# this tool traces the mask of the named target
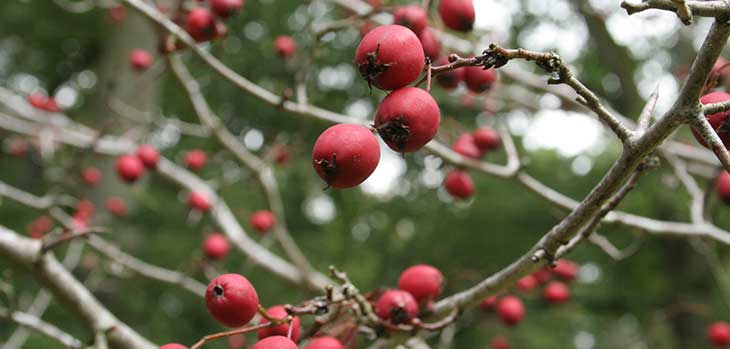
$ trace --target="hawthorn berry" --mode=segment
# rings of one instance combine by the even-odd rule
[[[379,106],[375,117],[374,126],[381,137],[389,147],[395,151],[403,153],[417,151],[434,138],[438,130],[440,121],[440,113],[439,106],[430,94],[423,89],[412,87],[405,87],[392,92],[385,97]]]
[[[717,79],[717,82],[721,85],[730,79],[730,66],[728,61],[721,57],[720,57],[713,66],[713,68],[710,77],[712,79]]]
[[[298,349],[297,345],[293,341],[286,337],[282,336],[271,336],[260,340],[251,347],[251,349]]]
[[[226,326],[231,327],[239,327],[247,324],[256,315],[259,302],[257,292],[250,282],[243,275],[230,273],[221,275],[212,280],[209,284],[206,291],[206,305],[210,313],[217,321]]]
[[[473,0],[441,0],[438,9],[438,11],[442,20],[447,27],[453,30],[467,32],[472,30],[475,20],[475,11],[473,3]]]
[[[107,211],[108,211],[115,216],[122,217],[127,215],[127,207],[125,202],[121,198],[117,197],[111,197],[107,199],[105,204]]]
[[[730,123],[728,123],[730,116],[730,111],[726,111],[705,116],[712,127],[718,135],[727,149],[730,144]],[[704,105],[722,102],[730,100],[730,94],[724,92],[716,91],[705,95],[700,98],[700,102]],[[692,132],[696,140],[701,144],[706,147],[708,146],[698,131],[692,128]]]
[[[440,55],[441,49],[440,43],[438,39],[431,29],[427,27],[417,35],[423,47],[425,56],[429,58],[433,62],[437,60]]]
[[[282,35],[277,37],[274,41],[274,47],[276,52],[280,57],[285,59],[291,57],[295,54],[297,47],[296,41],[291,37],[286,35]]]
[[[185,158],[185,164],[187,168],[193,171],[197,171],[201,169],[206,165],[207,161],[207,154],[203,151],[199,149],[195,149],[186,153]]]
[[[207,194],[203,192],[198,191],[194,191],[189,194],[188,199],[188,206],[201,212],[205,212],[209,210],[211,206],[210,200]]]
[[[188,349],[185,346],[177,343],[169,343],[161,346],[160,349]]]
[[[725,204],[730,204],[730,174],[726,170],[722,170],[720,174],[717,176],[715,184],[715,189],[718,196]]]
[[[102,178],[102,174],[100,170],[95,167],[90,166],[84,169],[81,173],[82,181],[89,186],[94,186],[98,184]]]
[[[237,334],[239,335],[233,335],[228,337],[228,345],[229,349],[239,349],[244,347],[246,341],[246,337],[242,334]]]
[[[497,131],[491,128],[487,127],[483,127],[476,129],[473,133],[474,144],[483,152],[489,151],[498,148],[501,141],[501,137]]]
[[[557,277],[566,281],[571,281],[575,280],[578,272],[579,266],[574,262],[565,259],[561,259],[557,261],[557,262],[554,268],[551,269],[551,272]]]
[[[286,165],[291,159],[291,154],[286,144],[275,144],[271,149],[271,155],[275,163],[280,166]]]
[[[193,39],[199,42],[210,40],[215,33],[215,21],[211,12],[207,8],[199,7],[191,10],[190,11],[187,16],[186,29]]]
[[[553,282],[548,283],[543,291],[543,297],[550,303],[554,304],[558,304],[566,302],[570,297],[570,292],[567,286],[563,283],[555,281],[551,281]]]
[[[371,175],[377,166],[380,158],[380,148],[377,139],[369,129],[363,126],[348,124],[338,124],[327,129],[319,136],[314,145],[312,157],[312,164],[318,175],[330,186],[336,188],[349,188],[360,184]]]
[[[141,49],[135,49],[130,52],[128,57],[131,65],[135,70],[142,71],[147,69],[151,66],[153,59],[152,55],[145,50]]]
[[[708,327],[708,331],[707,333],[708,339],[712,345],[722,346],[726,346],[730,345],[730,323],[718,321],[713,323]]]
[[[400,276],[398,284],[399,289],[409,292],[419,304],[426,302],[432,301],[438,297],[442,291],[442,286],[444,278],[441,272],[433,266],[421,264],[410,267],[404,271]]]
[[[273,213],[267,210],[260,210],[253,213],[250,218],[250,223],[252,228],[257,232],[261,234],[264,234],[270,231],[274,226],[276,222]]]
[[[476,159],[480,159],[483,155],[483,151],[476,145],[475,138],[472,134],[465,133],[460,136],[454,143],[452,146],[452,150],[457,153],[465,157]]]
[[[414,5],[407,5],[396,8],[393,14],[394,18],[394,23],[411,29],[414,33],[419,34],[426,28],[427,22],[427,13],[422,7]]]
[[[539,284],[543,284],[550,280],[552,273],[550,269],[544,268],[532,273],[536,280]]]
[[[28,103],[32,106],[37,109],[45,110],[45,106],[47,102],[48,98],[43,94],[37,92],[29,94],[26,98]]]
[[[345,349],[344,345],[337,339],[333,337],[327,336],[322,336],[320,337],[315,337],[306,345],[304,349]]]
[[[358,29],[359,32],[361,37],[363,37],[377,26],[371,22],[370,21],[366,21],[361,24]]]
[[[142,162],[136,156],[130,155],[122,155],[117,159],[116,164],[116,170],[119,177],[123,180],[129,183],[135,182],[137,180],[142,176],[144,170],[144,166]]]
[[[516,284],[517,288],[521,291],[527,293],[533,290],[537,285],[537,279],[532,275],[528,275],[519,279]]]
[[[497,312],[503,322],[508,325],[511,326],[515,325],[522,321],[525,315],[525,309],[523,304],[521,300],[517,297],[509,295],[511,296],[506,296],[500,299],[497,305]]]
[[[116,5],[110,8],[108,12],[108,18],[111,23],[119,23],[123,21],[126,17],[127,15],[126,9],[123,5],[119,4],[121,5]]]
[[[385,90],[394,90],[405,86],[416,80],[423,70],[425,63],[425,57],[423,47],[417,36],[408,28],[398,25],[388,25],[377,27],[368,32],[363,38],[357,48],[355,56],[355,62],[358,66],[358,70],[369,85]]]
[[[136,152],[137,156],[141,161],[146,168],[152,169],[156,168],[160,158],[160,154],[158,150],[154,146],[147,144],[143,144],[138,147]]]
[[[408,292],[401,290],[387,290],[379,297],[375,305],[375,313],[381,318],[387,320],[394,324],[406,323],[417,317],[419,309],[415,298]]]
[[[75,207],[76,213],[77,214],[85,216],[91,216],[95,210],[95,206],[93,202],[87,199],[82,199],[77,202]]]
[[[480,308],[484,311],[489,311],[494,309],[497,303],[498,299],[498,298],[495,294],[484,299],[480,304]]]
[[[460,68],[451,70],[440,73],[435,76],[437,83],[443,88],[449,90],[456,88],[464,79],[464,69]],[[445,65],[450,63],[446,57],[444,57],[436,61],[436,65]]]
[[[210,2],[211,8],[216,15],[222,18],[226,18],[231,16],[241,10],[244,4],[244,0],[211,0]]]
[[[203,251],[206,257],[213,260],[218,260],[222,259],[226,257],[228,253],[230,248],[228,240],[223,234],[217,233],[210,233],[205,239],[203,243]]]
[[[41,215],[33,221],[28,225],[28,234],[31,238],[36,239],[41,239],[48,232],[53,228],[53,220],[49,216],[45,215]]]
[[[463,68],[464,72],[464,80],[468,89],[475,93],[481,93],[490,90],[496,82],[497,78],[494,68],[484,69],[480,66],[468,66]]]
[[[43,109],[49,112],[56,113],[60,111],[60,109],[54,97],[49,97]]]
[[[509,349],[510,347],[509,341],[508,341],[506,337],[500,336],[495,336],[497,337],[493,337],[490,343],[491,348],[494,349]]]
[[[284,336],[288,337],[290,327],[291,325],[291,335],[290,339],[295,342],[298,342],[301,329],[300,320],[298,316],[294,316],[290,324],[284,324],[263,328],[257,332],[257,337],[260,339],[273,336]],[[286,319],[288,314],[284,307],[280,305],[269,307],[266,311],[269,316],[275,319]],[[270,322],[266,318],[262,318],[259,324],[265,324]]]
[[[448,173],[444,181],[444,186],[448,193],[452,195],[455,199],[465,199],[469,197],[473,194],[475,189],[474,184],[470,176],[466,171],[460,170],[455,169]]]

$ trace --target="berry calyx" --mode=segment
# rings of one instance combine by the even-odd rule
[[[720,174],[717,177],[715,183],[715,189],[717,194],[721,201],[727,204],[730,204],[730,174],[726,170],[722,170]]]
[[[444,278],[441,272],[437,269],[430,265],[420,264],[411,267],[405,270],[400,276],[398,284],[399,289],[409,292],[419,304],[435,300],[441,294]]]
[[[425,59],[423,48],[419,39],[410,29],[399,25],[386,25],[372,29],[365,35],[356,50],[355,59],[359,71],[368,84],[384,90],[394,90],[405,86],[416,80],[424,69]]]
[[[151,65],[153,60],[152,55],[145,50],[141,49],[135,49],[129,53],[129,60],[132,67],[138,71],[142,71],[148,69]]]
[[[553,282],[548,283],[543,292],[543,296],[549,303],[554,304],[558,304],[563,303],[569,300],[570,296],[570,292],[567,286],[563,283],[555,281],[551,281]]]
[[[493,68],[485,69],[480,66],[469,66],[462,68],[464,71],[464,80],[468,89],[473,92],[478,94],[490,90],[496,82],[497,78],[496,72]]]
[[[95,167],[90,167],[85,168],[82,172],[81,175],[83,182],[89,186],[94,186],[98,184],[102,178],[102,174],[100,170]]]
[[[200,42],[209,40],[215,35],[215,21],[211,12],[206,8],[199,7],[191,10],[187,15],[186,30],[196,41]]]
[[[465,133],[460,136],[454,143],[452,146],[452,150],[457,153],[465,157],[475,159],[479,159],[483,156],[483,151],[476,145],[475,138],[472,134]]]
[[[718,135],[727,149],[730,144],[730,111],[726,111],[704,116]],[[723,92],[716,91],[705,95],[700,98],[700,102],[704,105],[722,102],[730,100],[730,94]],[[706,147],[708,146],[698,131],[692,128],[692,132],[696,140],[702,145]]]
[[[193,171],[197,171],[201,169],[206,165],[207,161],[207,154],[201,150],[195,149],[186,153],[185,158],[185,164],[187,168]]]
[[[381,295],[375,305],[375,313],[381,318],[387,320],[394,324],[406,323],[417,317],[419,309],[415,298],[408,292],[400,290],[388,290]]]
[[[181,344],[175,343],[169,343],[161,346],[160,349],[187,349],[187,347]]]
[[[708,328],[707,336],[711,344],[721,346],[725,346],[730,345],[730,323],[718,321],[711,324]]]
[[[439,14],[442,20],[447,27],[453,30],[467,32],[472,30],[475,20],[475,11],[473,3],[473,0],[441,0],[438,9]]]
[[[251,347],[251,349],[298,349],[297,345],[293,341],[286,337],[282,336],[271,336],[260,340]]]
[[[121,198],[117,197],[111,197],[107,199],[105,205],[107,210],[113,215],[119,217],[123,217],[127,215],[127,207],[125,202]]]
[[[495,130],[491,128],[487,127],[482,127],[474,131],[472,135],[474,140],[474,144],[483,152],[493,150],[499,147],[501,140],[499,133]]]
[[[252,228],[257,232],[261,234],[264,234],[270,231],[274,226],[276,222],[273,213],[267,210],[260,210],[253,213],[250,218],[250,223]]]
[[[257,335],[259,339],[274,336],[283,336],[288,337],[291,325],[291,335],[290,339],[294,342],[297,342],[299,338],[301,329],[300,320],[298,316],[294,316],[290,324],[283,324],[264,328],[258,331]],[[266,312],[271,318],[283,320],[287,318],[288,314],[284,307],[280,305],[270,307]],[[260,322],[262,324],[270,323],[268,319],[262,318]]]
[[[440,121],[440,113],[439,106],[430,94],[424,90],[413,87],[406,87],[394,91],[384,98],[377,110],[374,125],[381,137],[392,150],[403,153],[417,151],[434,138],[438,130]]]
[[[188,205],[193,209],[203,212],[205,212],[209,210],[211,206],[210,200],[207,194],[199,191],[194,191],[189,194],[188,199]]]
[[[224,274],[217,277],[210,282],[206,291],[206,305],[210,313],[217,321],[226,326],[231,327],[239,327],[247,324],[256,315],[259,302],[257,292],[249,281],[244,276],[237,274]]]
[[[150,169],[154,169],[156,168],[160,158],[160,154],[158,150],[154,146],[147,144],[143,144],[138,147],[136,154],[139,159],[140,159],[145,167]]]
[[[497,312],[502,321],[509,326],[513,326],[517,324],[522,321],[525,315],[525,309],[523,304],[521,300],[514,296],[506,296],[499,300],[497,307]]]
[[[561,259],[557,261],[557,262],[554,268],[551,269],[552,273],[559,278],[568,281],[573,281],[577,276],[579,268],[578,264],[574,262],[565,259]]]
[[[226,257],[229,251],[230,247],[228,240],[223,234],[217,233],[210,233],[205,239],[203,243],[203,251],[206,257],[213,260],[218,260],[222,259]]]
[[[210,4],[213,11],[216,15],[222,18],[227,18],[235,14],[243,8],[244,2],[243,0],[211,0]]]
[[[425,56],[429,58],[434,63],[438,58],[440,56],[441,48],[440,42],[434,33],[430,28],[427,27],[417,35],[423,47]]]
[[[393,14],[394,18],[394,23],[411,29],[414,33],[419,34],[426,28],[427,22],[427,16],[426,12],[422,7],[414,5],[408,5],[396,8]]]
[[[119,177],[123,180],[129,183],[135,182],[136,180],[140,178],[144,170],[144,166],[140,160],[136,156],[130,155],[122,155],[117,159],[116,164],[116,170]]]
[[[321,337],[315,337],[306,345],[304,349],[345,349],[344,345],[337,339],[333,337],[327,336],[323,336]]]
[[[447,192],[453,196],[454,198],[463,200],[473,195],[475,189],[474,184],[470,176],[467,172],[460,170],[453,170],[449,172],[444,181],[444,186]]]
[[[349,188],[359,185],[371,175],[377,166],[380,158],[380,147],[376,138],[368,128],[358,125],[341,124],[330,127],[319,136],[314,145],[312,157],[313,166],[318,175],[330,186],[336,188]]]
[[[295,54],[297,47],[296,41],[291,37],[286,35],[282,35],[277,37],[274,41],[274,47],[277,54],[282,58],[286,59],[291,57]]]

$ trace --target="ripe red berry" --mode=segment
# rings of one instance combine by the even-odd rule
[[[210,200],[207,194],[202,192],[194,191],[189,194],[188,199],[188,206],[201,212],[205,212],[209,210],[211,206]]]
[[[484,152],[498,148],[501,141],[501,137],[497,131],[491,128],[487,127],[477,128],[473,133],[474,143],[482,152]]]
[[[526,293],[532,291],[537,285],[537,279],[532,275],[528,275],[524,277],[523,277],[517,281],[516,285],[519,290]]]
[[[151,66],[153,59],[152,55],[146,51],[142,49],[135,49],[129,53],[129,61],[133,68],[140,71],[148,69]]]
[[[160,349],[188,349],[185,346],[177,343],[169,343],[161,346]]]
[[[438,9],[438,11],[442,20],[447,27],[453,30],[465,32],[471,31],[473,27],[475,19],[475,11],[473,3],[473,0],[441,0]]]
[[[553,282],[548,283],[544,290],[543,295],[545,299],[550,303],[554,304],[558,304],[566,302],[570,297],[570,292],[567,286],[563,283],[555,281],[551,281]]]
[[[259,302],[258,296],[256,291],[249,281],[243,276],[238,274],[224,274],[217,277],[210,282],[206,291],[206,305],[210,313],[217,321],[226,326],[231,327],[239,327],[247,324],[256,315]]]
[[[579,266],[574,262],[565,259],[557,260],[556,266],[551,270],[554,275],[566,281],[570,281],[575,280],[578,272]]]
[[[207,257],[213,260],[218,260],[222,259],[226,257],[228,253],[230,248],[229,243],[227,239],[223,234],[217,233],[210,233],[205,239],[203,243],[203,251],[206,256]]]
[[[371,175],[377,166],[380,158],[380,147],[376,138],[368,128],[359,125],[343,124],[338,124],[327,129],[319,136],[314,145],[312,157],[312,164],[319,177],[326,181],[329,186],[336,188],[349,188],[360,184]]]
[[[394,14],[394,23],[411,29],[414,33],[419,34],[426,28],[427,22],[427,14],[425,10],[419,6],[413,5],[409,5],[405,6],[401,6],[395,9]]]
[[[212,13],[206,8],[198,7],[200,8],[195,8],[190,11],[187,16],[186,30],[196,41],[200,42],[210,40],[213,36],[215,32],[215,22]]]
[[[720,57],[713,66],[711,74],[711,78],[717,79],[718,83],[722,85],[730,78],[730,66],[728,66],[728,62],[724,58]]]
[[[501,336],[496,336],[491,340],[490,345],[492,349],[509,349],[510,347],[509,341],[505,337]]]
[[[337,339],[333,337],[325,336],[321,336],[323,337],[318,337],[314,338],[306,345],[304,349],[345,349],[344,345]]]
[[[476,145],[475,138],[473,135],[466,133],[460,136],[454,143],[451,148],[457,153],[468,158],[479,159],[483,156],[483,151]]]
[[[193,171],[197,171],[201,169],[206,165],[207,161],[207,154],[201,150],[195,149],[186,153],[185,158],[185,163],[187,168]]]
[[[423,70],[425,63],[424,51],[419,39],[412,31],[405,27],[397,25],[388,25],[375,28],[368,32],[363,38],[356,51],[355,60],[359,71],[368,84],[384,90],[394,90],[405,86],[416,80]]]
[[[37,109],[45,110],[45,106],[47,102],[48,98],[48,97],[41,93],[35,92],[37,93],[32,93],[27,96],[27,100],[30,105]]]
[[[437,269],[429,265],[422,264],[413,266],[405,270],[400,276],[398,284],[399,289],[409,292],[419,304],[426,302],[432,301],[438,297],[442,291],[442,286],[444,278],[441,272]]]
[[[418,304],[412,295],[406,291],[398,290],[388,290],[381,295],[375,305],[375,311],[378,316],[383,319],[390,320],[391,323],[397,324],[406,323],[418,316]]]
[[[297,342],[299,338],[301,329],[299,316],[294,316],[290,324],[283,324],[271,327],[267,327],[262,329],[257,332],[257,337],[260,339],[273,336],[283,336],[288,337],[290,325],[292,326],[290,339],[295,342]],[[267,314],[275,319],[286,319],[288,314],[283,306],[277,305],[278,306],[273,306],[267,309]],[[262,318],[260,322],[262,324],[269,323],[268,319]]]
[[[730,132],[728,132],[728,128],[730,128],[730,123],[728,123],[730,116],[730,111],[726,111],[705,116],[710,124],[722,141],[727,149],[730,144]],[[700,98],[700,102],[704,105],[722,102],[730,100],[730,94],[723,92],[716,91],[705,95]],[[708,146],[701,135],[693,127],[692,129],[693,135],[699,143],[706,147]]]
[[[492,67],[486,70],[479,66],[469,66],[464,68],[464,80],[468,89],[475,93],[481,93],[490,90],[497,80],[497,76],[495,71]]]
[[[708,338],[711,344],[719,346],[725,346],[730,345],[730,323],[718,321],[711,324],[708,329]]]
[[[230,17],[242,9],[244,2],[243,0],[211,0],[210,4],[213,11],[217,16],[224,18]]]
[[[297,345],[293,341],[286,337],[280,336],[274,336],[270,337],[267,337],[259,341],[252,346],[251,349],[298,349]]]
[[[456,88],[464,79],[464,69],[459,68],[447,71],[446,71],[435,76],[437,83],[443,88],[449,90]],[[446,57],[444,57],[438,60],[437,60],[435,65],[445,65],[450,63]]]
[[[431,59],[432,63],[436,61],[440,55],[441,50],[441,46],[439,40],[431,29],[427,27],[417,35],[423,47],[425,56]]]
[[[274,47],[277,54],[282,58],[288,58],[294,55],[296,51],[297,47],[296,42],[292,37],[286,35],[282,35],[277,37],[274,42]]]
[[[56,113],[60,111],[60,109],[54,97],[49,97],[46,103],[43,108],[45,110],[49,112]]]
[[[137,152],[137,156],[141,161],[146,168],[152,169],[156,168],[160,158],[160,153],[155,147],[148,144],[143,144],[138,147]]]
[[[87,167],[82,171],[81,176],[84,183],[90,186],[94,186],[98,184],[102,177],[102,174],[100,170],[99,170],[95,167]]]
[[[239,349],[243,348],[246,342],[246,338],[244,334],[240,334],[236,335],[233,335],[228,337],[228,345],[229,349]]]
[[[119,23],[123,21],[126,17],[127,15],[126,9],[122,4],[111,7],[108,12],[108,18],[111,23]]]
[[[727,171],[723,170],[716,178],[715,187],[716,192],[719,198],[726,204],[730,204],[730,175]]]
[[[550,269],[544,268],[537,271],[532,274],[535,278],[536,280],[539,284],[543,284],[550,280],[552,273]]]
[[[123,180],[130,183],[135,182],[142,175],[144,170],[144,166],[140,160],[136,156],[130,155],[122,155],[117,159],[116,164],[116,170],[119,177]]]
[[[474,192],[475,188],[472,180],[470,176],[467,172],[460,170],[452,170],[446,177],[444,181],[444,186],[447,192],[457,199],[465,199],[471,196]]]
[[[497,303],[498,299],[496,295],[492,295],[484,299],[480,304],[480,308],[484,311],[489,311],[494,309]]]
[[[125,202],[121,198],[117,197],[111,197],[106,200],[105,206],[109,212],[114,215],[120,217],[126,216],[127,212],[127,207]]]
[[[418,150],[434,138],[439,128],[440,116],[439,106],[430,94],[422,89],[411,87],[406,87],[393,91],[384,98],[377,110],[374,125],[381,137],[392,150],[399,152],[413,152]]]
[[[258,233],[263,234],[270,231],[274,227],[275,223],[275,217],[271,211],[265,210],[260,210],[253,213],[250,218],[250,223],[253,229]]]
[[[506,296],[499,300],[497,307],[497,312],[503,322],[508,325],[512,326],[517,324],[522,321],[525,315],[525,309],[523,304],[521,300],[514,296]]]
[[[45,234],[53,228],[53,221],[50,217],[46,215],[42,215],[37,218],[32,222],[28,226],[28,233],[31,238],[36,239],[42,239]]]

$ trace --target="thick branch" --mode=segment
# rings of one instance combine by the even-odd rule
[[[639,3],[635,3],[627,1],[621,2],[621,7],[625,9],[629,15],[651,9],[665,10],[675,12],[680,19],[686,24],[690,24],[693,14],[697,16],[722,18],[730,15],[730,5],[724,0],[699,1],[683,0],[645,0]]]

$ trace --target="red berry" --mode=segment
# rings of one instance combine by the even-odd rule
[[[220,17],[225,18],[229,17],[242,9],[244,2],[243,0],[211,0],[210,3],[212,9],[215,14]]]
[[[9,155],[17,157],[24,156],[28,152],[30,147],[28,141],[24,140],[26,139],[13,138],[6,144],[7,146],[6,150]]]
[[[203,243],[203,251],[206,256],[207,257],[213,260],[219,260],[225,258],[228,253],[230,248],[229,243],[227,239],[223,234],[217,233],[213,233],[208,235],[205,239]]]
[[[373,30],[376,26],[371,22],[368,21],[364,22],[360,25],[359,30],[360,36],[363,37],[368,33]]]
[[[185,346],[177,343],[169,343],[161,346],[160,349],[188,349]]]
[[[417,317],[419,310],[418,305],[414,297],[408,292],[401,290],[388,290],[383,293],[376,302],[375,311],[378,316],[383,319],[390,320],[391,323],[397,324],[406,323]]]
[[[41,239],[49,231],[53,228],[53,221],[50,217],[46,215],[42,215],[37,218],[32,222],[28,226],[28,233],[31,238],[36,239]]]
[[[485,298],[480,305],[480,309],[484,310],[485,311],[489,311],[495,308],[498,299],[496,295],[495,295]]]
[[[730,133],[726,130],[730,125],[728,125],[728,120],[730,117],[730,111],[727,111],[705,116],[710,124],[722,141],[727,149],[730,144]],[[704,105],[722,102],[730,100],[730,94],[723,92],[716,91],[705,95],[700,98],[700,102]],[[693,127],[692,129],[693,135],[699,143],[707,148],[707,144],[699,133]]]
[[[127,208],[125,202],[121,198],[117,197],[109,197],[106,202],[106,207],[109,212],[114,215],[120,217],[126,216],[127,212]]]
[[[387,95],[381,103],[376,113],[374,125],[381,137],[392,150],[399,152],[413,152],[418,150],[434,138],[439,128],[440,116],[439,106],[429,93],[422,89],[411,87],[406,87],[394,91]]]
[[[209,210],[211,206],[210,200],[207,194],[202,192],[194,191],[189,194],[188,199],[188,205],[192,208],[200,211],[205,212]]]
[[[364,36],[357,49],[355,57],[355,61],[361,74],[368,84],[384,90],[394,90],[405,86],[415,81],[423,70],[425,63],[425,57],[423,48],[417,36],[410,29],[397,25],[387,25],[374,28]]]
[[[730,66],[728,66],[728,62],[724,58],[720,57],[713,66],[711,74],[711,78],[717,79],[720,84],[726,81],[730,78]]]
[[[41,93],[32,93],[27,96],[27,100],[30,105],[37,109],[45,110],[45,106],[47,102],[48,98],[48,97]]]
[[[465,199],[471,196],[474,192],[474,185],[472,180],[470,176],[467,172],[460,170],[452,170],[446,177],[444,181],[444,186],[448,193],[457,199]]]
[[[160,154],[158,150],[154,147],[147,144],[143,144],[138,147],[137,152],[137,156],[141,161],[146,168],[152,169],[156,168],[160,158]]]
[[[457,153],[463,156],[475,159],[479,159],[483,156],[483,151],[476,145],[475,138],[470,134],[466,133],[461,135],[452,146],[452,149]]]
[[[553,282],[548,283],[544,290],[543,295],[546,300],[550,303],[554,304],[558,304],[566,302],[570,297],[570,292],[567,286],[563,283],[555,281],[551,281]]]
[[[532,274],[534,276],[536,280],[539,284],[543,284],[550,280],[552,273],[550,269],[545,268],[537,271]]]
[[[49,97],[43,108],[45,110],[49,112],[56,113],[60,111],[60,110],[54,97]]]
[[[217,321],[226,326],[231,327],[239,327],[247,324],[256,315],[259,302],[256,291],[249,281],[243,276],[238,274],[224,274],[217,277],[210,282],[206,291],[206,305],[210,313]]]
[[[441,0],[438,9],[438,11],[442,20],[447,27],[453,30],[465,32],[471,31],[473,27],[475,19],[475,11],[473,3],[473,0]]]
[[[474,144],[483,152],[484,152],[498,148],[501,141],[501,137],[497,131],[491,128],[487,127],[479,128],[473,132]]]
[[[318,137],[313,148],[312,161],[313,166],[318,175],[330,186],[336,188],[349,188],[360,184],[371,175],[377,166],[380,158],[380,147],[376,138],[368,128],[359,125],[343,124],[338,124],[327,129]]]
[[[562,259],[557,261],[556,266],[551,270],[554,275],[566,281],[571,281],[575,279],[577,275],[579,267],[577,263],[567,260]]]
[[[409,5],[405,6],[401,6],[395,9],[394,14],[394,23],[411,29],[414,33],[419,34],[426,28],[427,22],[427,15],[425,10],[419,6],[413,5]]]
[[[237,334],[239,335],[233,335],[228,337],[228,343],[229,349],[239,349],[244,347],[246,341],[246,337],[242,334]]]
[[[188,13],[186,30],[196,41],[200,42],[210,40],[213,36],[215,32],[215,22],[213,16],[209,10],[201,7],[202,8],[194,8]]]
[[[260,210],[253,213],[250,218],[250,223],[253,229],[259,233],[263,234],[271,230],[275,224],[275,217],[271,211],[265,210]]]
[[[439,74],[435,76],[437,83],[443,88],[449,90],[456,88],[464,79],[464,69],[460,68],[450,70]],[[450,63],[446,57],[444,57],[436,61],[436,65],[445,65]]]
[[[425,56],[431,59],[432,63],[436,61],[440,55],[441,48],[440,43],[438,39],[431,29],[427,27],[419,33],[418,37],[423,47]]]
[[[492,349],[509,349],[510,345],[506,337],[500,336],[496,336],[491,340],[490,345]]]
[[[525,315],[525,309],[523,304],[521,300],[514,296],[506,296],[499,300],[497,307],[497,312],[503,322],[508,325],[512,326],[517,324],[522,321]]]
[[[119,177],[125,181],[131,183],[136,181],[142,175],[144,170],[144,166],[142,162],[136,156],[130,155],[122,155],[117,159],[116,164],[116,170]]]
[[[716,180],[715,186],[716,192],[718,196],[721,200],[727,204],[730,204],[730,175],[727,171],[723,170],[718,176]]]
[[[286,337],[282,336],[274,336],[270,337],[267,337],[259,341],[252,346],[251,349],[298,349],[297,345],[291,340]]]
[[[87,217],[92,215],[95,209],[95,206],[93,202],[87,199],[84,199],[77,202],[75,207],[76,213]]]
[[[292,37],[286,35],[282,35],[277,37],[274,42],[274,47],[277,54],[281,57],[286,59],[294,55],[296,51],[297,47],[296,42]]]
[[[257,333],[258,338],[261,339],[273,336],[284,336],[288,337],[290,325],[292,326],[291,333],[291,340],[297,343],[301,331],[300,320],[298,316],[294,316],[291,324],[283,324],[271,327],[267,327],[260,330]],[[288,315],[284,307],[280,305],[273,306],[267,309],[267,314],[273,318],[278,319],[285,319]],[[262,318],[260,322],[262,324],[269,323],[268,319]]]
[[[82,171],[81,176],[84,183],[90,186],[94,186],[98,184],[102,177],[102,174],[100,170],[99,170],[95,167],[87,167]]]
[[[337,339],[333,337],[325,336],[317,337],[312,339],[307,345],[304,349],[345,349],[342,343]]]
[[[469,90],[475,93],[481,93],[490,90],[497,80],[497,76],[495,70],[492,68],[485,70],[480,66],[469,66],[464,68],[464,80]]]
[[[730,323],[718,321],[711,324],[708,329],[708,338],[711,344],[719,346],[725,346],[730,345]]]
[[[523,277],[517,281],[517,288],[523,292],[529,292],[533,290],[537,285],[537,279],[532,275],[528,275],[524,277]]]
[[[206,165],[207,161],[207,157],[206,153],[199,149],[195,149],[188,152],[185,157],[185,163],[187,168],[194,171],[197,171],[201,169]]]
[[[108,18],[110,22],[115,23],[119,23],[123,21],[126,17],[127,15],[126,8],[122,5],[118,5],[111,7],[108,12]]]
[[[444,277],[439,270],[429,265],[422,264],[413,266],[405,270],[400,276],[398,284],[399,289],[409,292],[415,299],[419,303],[431,301],[435,299],[441,294]]]
[[[153,59],[152,55],[146,51],[142,49],[136,49],[131,51],[129,55],[129,61],[133,68],[140,71],[148,69],[152,63]]]

